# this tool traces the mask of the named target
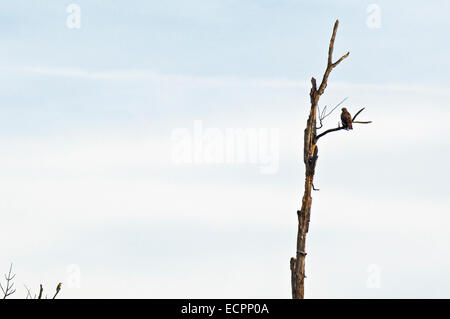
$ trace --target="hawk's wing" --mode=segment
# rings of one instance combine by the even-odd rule
[[[344,127],[352,128],[352,120],[351,116],[349,112],[342,112],[341,116],[341,120]]]

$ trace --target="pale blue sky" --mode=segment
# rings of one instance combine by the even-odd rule
[[[374,120],[374,124],[327,136],[320,142],[316,184],[322,190],[315,194],[308,247],[306,296],[320,298],[450,297],[450,240],[449,159],[450,82],[448,1],[259,1],[77,1],[81,8],[81,29],[66,28],[66,8],[71,1],[16,1],[2,4],[0,11],[0,150],[0,212],[2,219],[0,266],[6,271],[11,260],[16,264],[18,297],[25,296],[24,283],[36,290],[40,282],[51,287],[63,280],[62,298],[140,297],[157,298],[290,298],[289,258],[295,253],[296,210],[300,207],[304,174],[301,141],[308,109],[309,79],[313,76],[320,80],[324,71],[328,43],[335,18],[340,20],[334,57],[350,51],[350,56],[333,72],[321,105],[332,105],[349,96],[346,106],[352,112],[365,105],[361,118]],[[195,119],[213,128],[277,128],[279,132],[279,170],[274,175],[261,175],[257,164],[174,165],[171,159],[171,133],[178,128],[192,129]],[[381,29],[368,29],[366,8],[375,2],[381,10]],[[367,288],[369,265],[377,265],[381,271],[380,288]],[[71,286],[73,264],[80,270],[81,287]],[[338,113],[328,119],[326,127],[337,125]]]
[[[448,82],[449,63],[447,59],[449,44],[444,39],[450,23],[447,17],[449,6],[448,1],[435,1],[428,3],[417,1],[403,2],[379,1],[382,17],[382,29],[370,29],[366,27],[366,9],[370,1],[243,1],[219,0],[207,1],[170,1],[162,3],[154,1],[77,1],[82,9],[82,28],[76,31],[65,28],[65,9],[69,2],[52,0],[44,2],[17,1],[2,5],[1,34],[5,47],[1,54],[4,66],[30,66],[77,67],[90,70],[149,69],[157,72],[209,76],[218,75],[280,77],[301,80],[309,79],[310,74],[317,74],[323,63],[326,52],[322,42],[328,38],[330,26],[336,17],[342,20],[336,49],[338,53],[348,49],[352,54],[352,63],[347,66],[346,72],[338,75],[340,79],[362,83],[411,82],[420,83],[424,81],[437,83]]]

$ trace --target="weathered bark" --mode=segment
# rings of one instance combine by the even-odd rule
[[[329,46],[327,67],[323,76],[322,81],[318,89],[315,78],[311,78],[312,87],[310,93],[311,106],[308,121],[304,133],[304,152],[305,174],[305,183],[301,209],[297,211],[298,219],[298,228],[296,257],[291,258],[290,264],[291,274],[292,299],[304,299],[304,293],[305,268],[306,246],[306,237],[308,232],[310,220],[312,199],[311,194],[316,164],[318,157],[318,152],[316,130],[317,118],[316,111],[320,96],[323,94],[327,84],[328,78],[333,68],[349,55],[349,52],[333,63],[332,58],[335,38],[339,22],[336,20]]]

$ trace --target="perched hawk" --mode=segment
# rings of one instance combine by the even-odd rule
[[[352,118],[350,114],[345,107],[343,108],[342,109],[341,118],[342,124],[345,129],[352,129]]]

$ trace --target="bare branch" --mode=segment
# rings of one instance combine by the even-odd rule
[[[327,130],[316,136],[316,142],[321,137],[329,133],[345,129],[345,127],[344,127],[339,124],[338,123],[338,127]],[[355,121],[356,117],[366,108],[362,108],[354,115],[352,119],[352,123],[361,124],[369,124],[373,122],[371,121]]]
[[[317,89],[317,83],[315,78],[313,76],[311,79],[312,87],[312,88],[315,92]]]
[[[316,130],[318,130],[322,128],[323,126],[322,117],[321,115],[319,106],[316,107],[318,107],[319,119],[320,126],[316,126]],[[326,106],[325,107],[326,109]]]
[[[348,52],[345,54],[334,63],[332,65],[333,69],[335,67],[342,61],[349,56],[350,53]]]
[[[353,116],[352,121],[353,122],[354,122],[356,118],[365,108],[364,106],[362,109],[361,109]]]
[[[42,298],[43,288],[42,284],[40,284],[40,289],[38,297],[38,299],[41,299]]]
[[[14,293],[15,293],[16,289],[13,289],[14,284],[13,279],[15,278],[16,274],[12,274],[12,268],[13,264],[11,262],[9,270],[8,275],[4,274],[4,276],[6,283],[6,288],[3,288],[3,287],[0,282],[0,287],[3,293],[3,299],[7,299],[6,298]]]
[[[26,299],[33,299],[30,288],[28,288],[24,283],[24,286],[27,291]]]
[[[323,115],[326,114],[327,106],[326,104],[323,110],[321,115],[320,113],[320,117],[321,117],[325,116]]]
[[[331,65],[332,63],[332,57],[334,48],[334,44],[337,31],[339,23],[339,22],[340,21],[336,20],[334,25],[332,35],[330,40],[328,56],[328,65]]]
[[[329,133],[337,131],[344,129],[344,127],[342,126],[337,127],[332,129],[327,130],[316,136],[316,141],[321,137]]]
[[[12,269],[13,267],[13,263],[11,263],[8,274],[4,274],[5,282],[6,280],[6,285],[2,285],[0,282],[0,288],[3,294],[3,298],[1,299],[5,299],[16,292],[16,288],[15,290],[14,285],[15,284],[13,281],[16,276]],[[36,299],[36,294],[34,294],[34,298],[33,298],[31,290],[24,283],[24,286],[27,291],[26,299]],[[58,283],[55,294],[54,293],[53,299],[55,299],[61,289],[62,283]],[[43,287],[41,283],[39,293],[37,299],[42,299],[43,291]],[[44,298],[47,298],[47,294],[46,297]]]
[[[333,64],[332,59],[334,48],[334,44],[338,27],[339,23],[339,19],[338,21],[337,19],[334,25],[333,32],[330,40],[328,56],[327,67],[325,72],[320,86],[318,90],[317,91],[316,98],[317,100],[320,95],[322,95],[327,85],[327,83],[329,75],[334,67],[335,67],[346,58],[348,57],[350,53],[348,52],[340,58],[335,62]]]
[[[58,283],[57,287],[56,288],[56,292],[52,299],[55,299],[61,289],[61,287],[62,283]]]
[[[338,107],[349,98],[347,97],[344,98],[344,99],[335,106],[333,108],[330,112],[326,113],[326,110],[327,106],[325,106],[321,114],[318,105],[319,115],[319,120],[320,126],[315,128],[317,129],[321,129],[323,126],[323,120],[327,117],[332,114],[334,110]]]
[[[312,84],[310,92],[311,105],[315,105],[315,101],[317,92],[317,83],[315,78],[313,76],[311,79],[311,84]]]
[[[322,120],[329,116],[332,112],[344,102],[349,98],[347,97],[345,97],[342,101],[337,104],[329,113],[325,114],[322,118]]]

